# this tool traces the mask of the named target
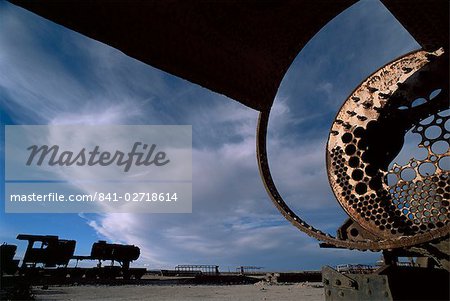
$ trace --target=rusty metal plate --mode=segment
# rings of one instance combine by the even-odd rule
[[[449,222],[449,190],[450,186],[449,167],[450,152],[448,142],[450,135],[448,84],[448,57],[441,48],[435,52],[418,51],[404,56],[380,69],[363,82],[350,96],[345,102],[338,113],[330,132],[327,148],[327,164],[329,180],[333,191],[339,203],[354,221],[366,230],[381,239],[393,239],[405,236],[416,237],[425,234],[440,237],[446,233],[442,230]],[[419,159],[412,157],[406,165],[391,164],[402,148],[405,134],[409,131],[418,134],[422,137],[418,147],[426,150],[427,156]],[[388,184],[388,176],[392,180]]]
[[[385,275],[379,275],[374,273],[368,274],[357,274],[353,273],[347,274],[343,274],[330,267],[326,266],[322,268],[322,274],[324,286],[325,300],[327,301],[344,300],[351,300],[382,301],[380,300],[386,301],[393,300],[392,294],[390,290],[388,277]]]

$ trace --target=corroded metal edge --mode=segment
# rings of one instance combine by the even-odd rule
[[[319,240],[336,247],[352,249],[377,251],[382,250],[413,246],[428,242],[445,236],[450,233],[450,223],[443,227],[426,232],[418,235],[410,236],[385,237],[378,240],[373,240],[367,239],[359,241],[342,240],[328,234],[310,225],[290,209],[278,191],[271,175],[267,154],[267,132],[270,110],[260,111],[258,122],[256,148],[257,158],[260,175],[266,190],[275,206],[285,218],[297,228],[308,235]],[[379,69],[381,70],[397,60],[394,61]]]

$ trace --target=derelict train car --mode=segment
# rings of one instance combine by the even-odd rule
[[[100,241],[93,243],[90,256],[78,256],[74,255],[76,240],[71,240],[61,239],[57,236],[45,235],[35,235],[19,234],[16,239],[28,241],[28,245],[20,267],[18,265],[19,261],[13,259],[18,246],[5,244],[1,246],[1,268],[2,276],[9,276],[17,274],[39,282],[44,279],[50,282],[58,282],[87,280],[106,279],[140,279],[146,272],[146,268],[130,268],[130,262],[138,259],[140,255],[140,248],[133,245],[111,244],[104,241]],[[87,268],[83,268],[77,267],[79,260],[98,260],[97,267]],[[68,267],[69,260],[76,260],[77,264],[75,267]],[[105,261],[111,261],[111,265],[101,265]],[[114,265],[116,261],[120,265]]]

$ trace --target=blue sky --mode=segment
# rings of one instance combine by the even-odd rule
[[[374,263],[380,254],[343,250],[320,249],[317,242],[291,226],[277,211],[266,194],[258,174],[255,152],[255,137],[257,112],[233,100],[139,62],[110,47],[57,25],[4,1],[0,1],[0,114],[2,127],[6,124],[191,124],[193,132],[193,214],[6,214],[0,211],[0,241],[19,244],[19,256],[24,250],[26,245],[15,240],[17,233],[50,234],[77,240],[76,254],[88,255],[92,243],[98,239],[139,245],[142,256],[135,265],[145,265],[151,268],[171,268],[178,264],[218,264],[224,270],[242,265],[254,265],[276,270],[317,269],[326,264],[333,265],[344,263]],[[274,179],[287,202],[309,222],[333,234],[346,218],[331,193],[325,171],[325,146],[329,128],[341,104],[357,85],[379,67],[401,55],[420,47],[378,0],[366,0],[356,4],[334,19],[317,34],[298,55],[282,82],[276,97],[270,122],[268,151]],[[2,129],[2,157],[4,142]]]

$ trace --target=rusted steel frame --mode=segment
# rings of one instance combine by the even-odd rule
[[[296,227],[310,236],[333,246],[352,249],[367,250],[373,250],[392,249],[417,245],[423,243],[428,242],[446,235],[450,232],[450,223],[440,228],[431,230],[421,234],[413,235],[379,237],[379,240],[370,240],[368,239],[359,241],[341,240],[315,228],[302,219],[289,208],[278,191],[271,175],[267,155],[266,145],[267,143],[267,130],[270,110],[260,112],[257,131],[257,157],[260,175],[262,179],[267,192],[274,204],[283,216]],[[380,69],[380,70],[395,63],[397,60]],[[360,221],[355,221],[361,225]]]
[[[393,238],[406,235],[417,237],[427,231],[444,226],[449,220],[445,217],[449,206],[442,205],[438,198],[444,203],[447,194],[443,187],[439,188],[437,182],[447,183],[448,172],[441,169],[438,165],[440,159],[450,154],[448,150],[440,155],[431,151],[431,147],[433,143],[444,139],[445,133],[444,125],[448,118],[437,113],[448,109],[448,92],[446,84],[448,78],[447,55],[441,50],[432,53],[423,51],[410,53],[379,69],[359,85],[342,106],[331,129],[327,147],[327,159],[328,177],[335,197],[349,216],[366,230],[381,239]],[[403,146],[402,137],[412,128],[414,133],[416,128],[422,128],[422,140],[419,147],[427,149],[428,157],[422,160],[411,158],[408,164],[402,167],[394,164],[392,171],[387,167]],[[433,125],[441,127],[441,135],[435,139],[425,139],[424,129]],[[409,206],[423,216],[427,226],[419,223],[420,228],[416,225],[417,219],[407,216]],[[384,181],[384,177],[397,168],[398,183],[391,187]],[[436,169],[433,174],[425,176],[420,174],[419,167],[424,163],[433,164]],[[415,178],[407,181],[401,179],[399,173],[406,168],[416,171]],[[425,214],[431,215],[431,207],[425,212],[425,204],[432,206],[431,203],[438,204],[443,213],[433,207],[437,213],[431,216],[436,220],[433,224],[430,218],[425,218]],[[401,196],[397,189],[419,190],[407,201],[405,196]],[[443,87],[432,100],[427,96],[438,87]],[[420,124],[421,120],[431,116],[435,119],[427,125]],[[424,100],[424,104],[414,106],[413,101],[420,98]],[[444,218],[437,222],[437,214]],[[440,120],[442,124],[437,124],[435,120]],[[424,140],[428,140],[428,145],[424,145]],[[362,186],[362,190],[357,187]]]
[[[340,240],[311,226],[290,209],[278,191],[271,175],[267,154],[266,144],[267,138],[267,130],[270,111],[264,111],[259,114],[257,133],[257,158],[260,175],[266,190],[269,195],[271,200],[275,206],[286,219],[297,228],[308,235],[318,240],[340,247],[352,249],[378,251],[384,249],[391,249],[416,245],[427,242],[440,237],[450,232],[450,225],[423,234],[419,237],[411,236],[404,236],[394,239],[390,239],[377,241],[357,242],[345,240]]]

